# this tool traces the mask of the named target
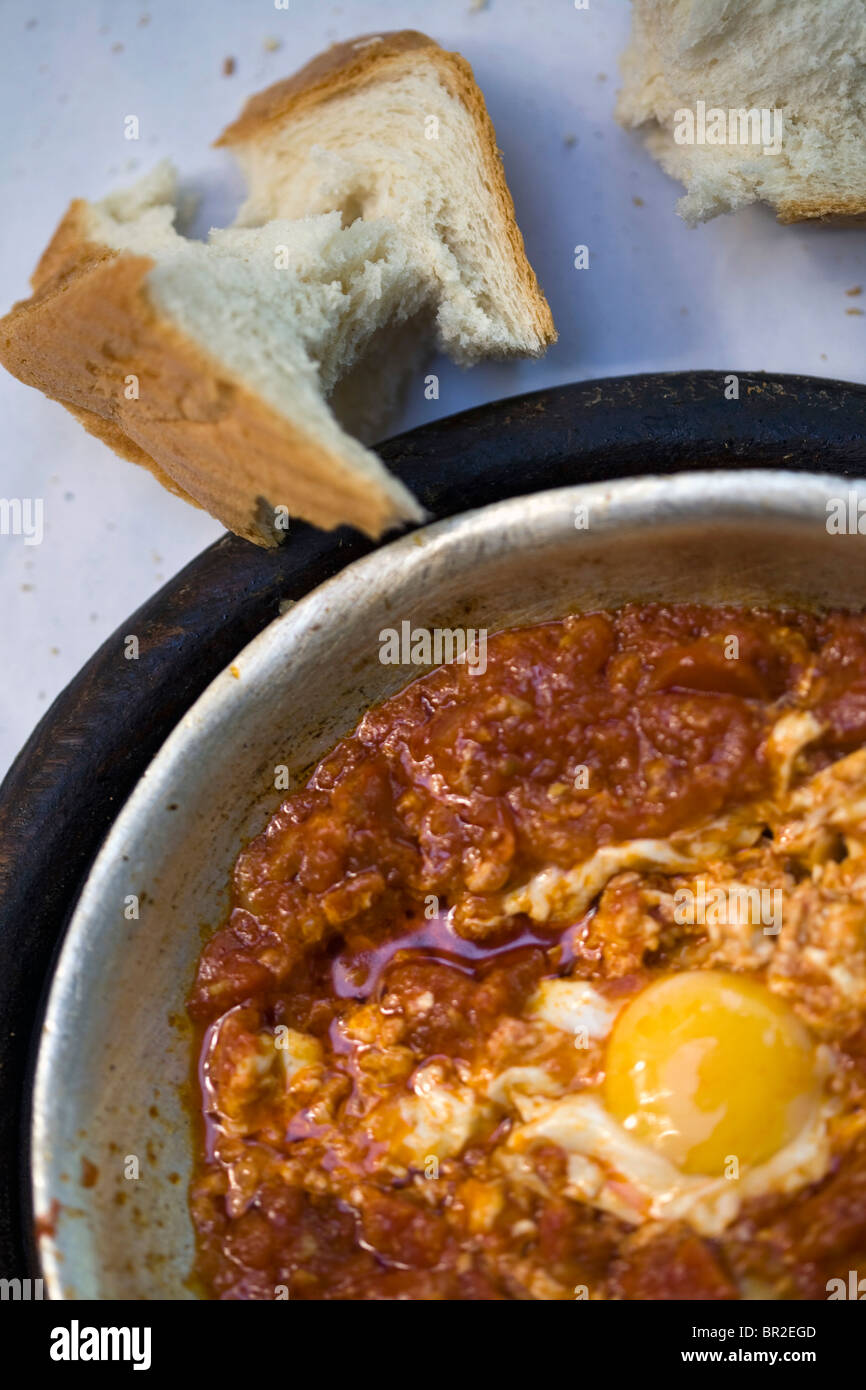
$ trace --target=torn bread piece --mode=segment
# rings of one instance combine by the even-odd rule
[[[131,188],[96,203],[73,202],[33,276],[34,295],[0,321],[0,359],[13,374],[61,402],[120,454],[148,466],[170,490],[204,507],[233,531],[263,545],[279,543],[288,517],[300,517],[327,528],[347,522],[376,537],[395,524],[425,515],[415,498],[339,421],[376,417],[402,366],[417,341],[419,327],[430,323],[452,295],[460,298],[467,316],[475,303],[479,329],[490,320],[489,292],[497,282],[495,270],[485,280],[476,261],[452,249],[437,260],[396,217],[348,214],[345,208],[302,207],[289,217],[282,211],[211,233],[206,243],[187,240],[175,231],[176,197],[174,171],[165,163]],[[479,149],[466,145],[448,173],[452,185],[441,198],[458,199],[462,183],[473,184]],[[525,338],[497,338],[499,355],[528,351]],[[479,341],[478,352],[461,351],[464,362],[493,349]],[[272,174],[282,189],[286,172],[277,160]],[[498,209],[500,193],[490,188],[487,197]],[[401,163],[398,144],[387,157]],[[536,284],[527,264],[523,281]]]
[[[420,519],[423,512],[409,492],[383,468],[377,457],[340,428],[324,396],[381,324],[410,317],[424,296],[401,237],[381,221],[341,230],[338,214],[254,229],[214,231],[206,244],[189,240],[176,233],[174,171],[165,163],[134,187],[96,204],[74,203],[35,276],[36,295],[2,321],[2,357],[13,373],[71,407],[88,428],[129,458],[149,464],[161,482],[210,511],[239,535],[271,546],[280,539],[279,517],[300,515],[327,527],[350,521],[374,536],[403,519]]]
[[[485,356],[540,355],[556,337],[552,316],[526,256],[489,114],[468,62],[416,31],[365,36],[333,47],[295,75],[254,96],[217,143],[231,147],[248,179],[249,195],[238,216],[238,224],[257,225],[268,219],[340,210],[345,221],[386,218],[408,235],[416,261],[437,281],[437,327],[440,346],[457,361],[467,365]]]
[[[624,82],[616,113],[622,125],[641,128],[652,155],[688,190],[677,206],[680,214],[691,225],[759,201],[770,205],[784,224],[808,219],[861,220],[866,212],[866,4],[861,0],[702,0],[633,0],[633,35],[621,63]]]

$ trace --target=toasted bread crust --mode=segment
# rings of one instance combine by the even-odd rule
[[[778,203],[776,208],[778,221],[786,225],[809,220],[816,220],[838,226],[856,225],[866,220],[866,201],[861,197],[853,195],[849,197],[834,197],[828,196],[803,199],[787,199]]]
[[[35,294],[0,320],[0,360],[14,376],[67,406],[88,429],[130,459],[147,467],[172,491],[199,504],[235,532],[259,544],[276,545],[282,536],[273,527],[273,508],[279,506],[328,528],[350,520],[373,537],[405,517],[386,490],[327,454],[319,443],[274,411],[156,312],[144,285],[153,263],[148,257],[116,253],[87,239],[87,205],[78,201],[69,209],[34,273]],[[139,399],[127,399],[125,388],[130,375],[138,380]]]
[[[87,235],[89,218],[87,201],[77,199],[71,203],[39,261],[31,277],[31,284],[36,293],[53,281],[56,291],[70,274],[82,274],[88,266],[95,265],[112,254],[106,247],[89,242]],[[120,456],[148,469],[162,486],[193,506],[200,505],[148,454],[127,435],[119,424],[87,408],[60,401],[88,432],[105,443]],[[14,306],[9,318],[26,302]],[[3,348],[3,343],[0,347],[0,361]]]
[[[484,157],[485,170],[498,210],[523,295],[529,305],[540,353],[557,338],[551,311],[526,255],[491,118],[468,61],[458,53],[444,50],[433,40],[418,31],[404,30],[375,35],[367,35],[332,46],[294,74],[250,98],[240,115],[219,137],[215,145],[231,146],[252,143],[266,135],[268,130],[317,105],[406,69],[421,54],[436,67],[440,81],[449,94],[461,101],[475,123]]]
[[[268,125],[283,122],[288,116],[378,77],[389,64],[410,52],[425,49],[452,58],[460,55],[446,53],[435,41],[418,31],[402,30],[362,36],[332,45],[290,76],[253,95],[246,103],[239,117],[226,128],[214,143],[218,146],[242,143],[259,136]]]

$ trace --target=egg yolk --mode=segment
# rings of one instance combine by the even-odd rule
[[[607,1047],[605,1103],[632,1136],[661,1153],[686,1174],[732,1175],[731,1158],[742,1168],[766,1161],[800,1133],[817,1106],[818,1090],[814,1050],[806,1028],[787,1006],[758,982],[722,971],[692,971],[664,978],[643,989],[618,1016]]]

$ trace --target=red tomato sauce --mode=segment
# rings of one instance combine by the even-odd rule
[[[866,1248],[866,1147],[855,1146],[814,1191],[754,1203],[730,1235],[707,1241],[681,1223],[652,1234],[560,1194],[566,1156],[552,1143],[533,1152],[537,1183],[518,1190],[501,1181],[493,1156],[509,1117],[492,1114],[459,1152],[438,1159],[434,1174],[388,1160],[391,1132],[376,1132],[374,1105],[398,1100],[422,1066],[456,1084],[483,1046],[518,1047],[523,1006],[541,979],[578,974],[613,992],[665,963],[598,938],[595,908],[555,930],[502,912],[507,890],[550,865],[569,869],[603,846],[675,833],[762,797],[768,789],[767,733],[785,710],[810,709],[824,729],[807,754],[814,771],[866,742],[866,620],[858,616],[679,606],[632,606],[498,634],[489,640],[484,674],[460,665],[441,666],[366,715],[237,859],[230,917],[203,949],[188,1007],[198,1029],[203,1141],[190,1201],[198,1247],[197,1273],[209,1296],[230,1299],[517,1299],[574,1297],[577,1288],[605,1298],[737,1298],[750,1278],[771,1284],[787,1297],[825,1297],[825,1281]],[[278,1031],[314,1040],[315,1060],[286,1084],[267,1046]],[[866,1042],[853,1039],[849,1067],[866,1078]],[[367,1004],[377,1005],[375,1043],[362,1035]]]

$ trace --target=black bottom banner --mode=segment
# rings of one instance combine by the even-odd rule
[[[576,1303],[563,1323],[545,1324],[514,1324],[468,1324],[469,1309],[440,1304],[432,1323],[405,1324],[405,1311],[392,1315],[366,1313],[356,1325],[350,1304],[223,1304],[200,1302],[132,1303],[59,1303],[26,1298],[0,1300],[0,1325],[6,1350],[19,1352],[18,1364],[60,1382],[71,1377],[98,1379],[101,1371],[141,1376],[189,1373],[223,1383],[237,1373],[246,1387],[278,1368],[307,1382],[318,1364],[323,1380],[330,1380],[339,1365],[387,1366],[387,1378],[419,1372],[419,1351],[427,1382],[440,1367],[443,1375],[465,1370],[478,1361],[489,1381],[491,1366],[501,1362],[513,1375],[515,1342],[531,1337],[535,1355],[572,1363],[576,1372],[602,1366],[618,1378],[630,1370],[664,1375],[678,1368],[699,1374],[707,1367],[810,1368],[824,1376],[857,1363],[866,1328],[858,1313],[837,1305],[850,1297],[819,1303]],[[398,1370],[394,1354],[409,1347],[404,1338],[410,1327],[418,1343],[407,1370]],[[557,1346],[543,1352],[544,1326],[557,1338]]]

